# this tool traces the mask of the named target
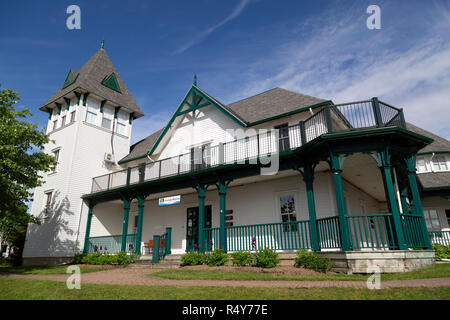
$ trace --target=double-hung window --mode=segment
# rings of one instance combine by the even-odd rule
[[[88,103],[86,114],[86,122],[92,124],[96,124],[96,120],[99,109],[99,104],[97,101],[93,100],[89,100]]]
[[[48,217],[45,215],[47,215],[50,209],[52,198],[53,192],[51,191],[47,191],[49,192],[45,192],[45,203],[44,210],[45,214],[44,219]]]
[[[113,121],[114,111],[113,109],[105,106],[103,109],[102,126],[104,128],[111,130],[111,126]]]
[[[116,132],[123,135],[127,135],[126,128],[127,130],[127,123],[128,119],[127,118],[127,114],[122,112],[118,112],[117,119],[117,121]]]
[[[419,173],[421,172],[425,172],[429,171],[427,169],[426,163],[424,158],[418,158],[417,161],[417,169]]]
[[[55,161],[56,163],[52,169],[52,172],[56,172],[56,170],[58,163],[60,153],[60,149],[56,149],[58,150],[53,151],[53,156],[55,157]]]
[[[279,208],[281,216],[282,223],[286,223],[283,227],[285,232],[286,231],[297,231],[297,225],[295,224],[289,224],[289,222],[292,222],[297,221],[296,211],[295,196],[294,194],[288,194],[284,195],[279,196]]]
[[[69,115],[69,119],[70,123],[73,123],[75,121],[76,113],[76,109],[77,105],[75,101],[75,99],[72,99],[70,104]]]

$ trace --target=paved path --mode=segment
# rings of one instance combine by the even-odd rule
[[[81,283],[103,284],[130,285],[165,286],[226,286],[237,287],[241,286],[250,287],[287,287],[296,288],[300,287],[304,288],[315,287],[340,287],[363,288],[367,287],[365,281],[256,281],[216,280],[173,280],[149,276],[148,274],[159,271],[158,269],[144,268],[117,268],[117,269],[81,274]],[[391,281],[381,282],[381,288],[405,287],[435,287],[450,286],[450,278],[437,278],[435,279],[422,279]],[[5,277],[61,281],[66,281],[69,275],[36,275],[10,274]]]

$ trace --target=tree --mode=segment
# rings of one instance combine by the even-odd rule
[[[37,124],[28,123],[25,119],[33,114],[27,109],[16,110],[14,106],[20,99],[17,92],[8,89],[0,90],[0,232],[7,238],[23,229],[29,223],[39,223],[38,219],[27,213],[28,208],[27,203],[32,200],[32,190],[43,184],[42,175],[56,164],[54,157],[43,152],[44,145],[51,141],[45,133],[45,129],[39,130]]]

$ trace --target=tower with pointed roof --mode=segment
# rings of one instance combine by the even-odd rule
[[[70,69],[60,88],[39,108],[48,114],[47,132],[54,143],[47,144],[44,151],[57,157],[57,165],[51,172],[43,174],[44,184],[35,189],[31,214],[41,219],[41,225],[29,225],[23,256],[24,263],[35,264],[43,259],[50,263],[62,261],[82,250],[83,232],[89,205],[81,200],[82,194],[90,190],[93,176],[110,173],[121,169],[116,162],[129,153],[130,141],[133,120],[143,116],[143,113],[109,58],[104,48],[103,44],[88,61],[77,71]]]

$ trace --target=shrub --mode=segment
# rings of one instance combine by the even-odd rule
[[[295,259],[295,265],[298,267],[302,267],[325,273],[331,270],[332,264],[330,260],[319,255],[313,252],[308,252],[305,250],[301,250],[297,253],[297,257]]]
[[[204,262],[207,262],[208,266],[221,266],[225,264],[228,260],[229,258],[227,254],[223,252],[223,249],[215,249],[213,252],[208,255],[205,254],[205,256],[208,256],[208,260]]]
[[[193,266],[202,264],[203,262],[204,255],[193,250],[185,254],[181,257],[183,267],[184,266]]]
[[[233,265],[241,266],[250,265],[252,262],[252,256],[250,252],[242,251],[240,251],[231,253],[233,260]]]
[[[84,253],[78,253],[74,255],[72,263],[77,264],[81,264],[86,262],[83,262],[84,257],[85,259],[86,254]]]
[[[268,268],[272,268],[276,266],[280,261],[278,255],[275,251],[270,249],[266,247],[265,249],[257,251],[255,255],[255,263],[257,267]]]
[[[443,259],[450,259],[450,245],[444,246],[446,245],[436,244],[432,244],[432,247],[435,252],[435,260],[440,261]]]
[[[75,255],[73,259],[73,263],[77,264],[84,263],[82,264],[101,265],[127,265],[134,262],[138,256],[128,255],[124,252],[120,252],[117,254],[111,254],[107,253],[102,255],[101,253],[97,252],[90,254],[86,254],[80,253]]]

